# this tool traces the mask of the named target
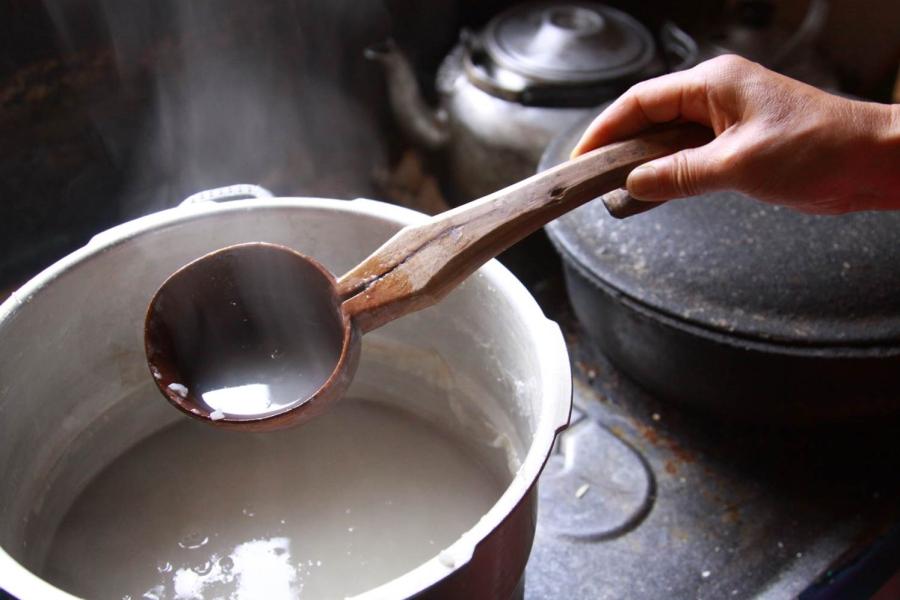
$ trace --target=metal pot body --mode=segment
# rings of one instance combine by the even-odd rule
[[[459,203],[482,196],[532,175],[545,148],[556,135],[588,116],[599,112],[596,106],[614,98],[633,82],[663,73],[666,67],[659,56],[654,56],[639,74],[623,77],[592,89],[590,96],[581,97],[583,90],[575,85],[561,98],[541,98],[539,91],[533,93],[529,90],[511,92],[486,84],[480,67],[474,64],[473,57],[482,41],[469,35],[445,58],[438,72],[436,86],[441,98],[441,108],[446,118],[446,142],[451,183]]]
[[[789,423],[835,422],[849,418],[873,418],[896,414],[898,405],[897,382],[900,371],[900,353],[893,349],[814,349],[748,340],[721,334],[674,319],[637,302],[600,281],[563,252],[566,284],[572,306],[591,343],[621,370],[653,394],[711,414],[751,422],[771,421]]]
[[[789,421],[817,421],[894,414],[900,409],[900,315],[896,299],[900,293],[900,257],[895,250],[900,214],[862,213],[834,216],[806,215],[754,200],[737,192],[721,191],[672,203],[624,220],[613,219],[600,201],[590,202],[549,224],[545,229],[565,261],[570,297],[578,317],[597,347],[631,377],[659,396],[730,416]],[[565,160],[586,125],[585,121],[560,134],[548,147],[539,168],[548,168]]]
[[[486,195],[533,174],[543,151],[553,137],[587,116],[599,112],[593,107],[551,107],[529,106],[491,95],[475,86],[461,76],[455,80],[451,90],[443,99],[448,121],[449,139],[447,151],[451,182],[458,203]]]
[[[549,140],[586,115],[597,113],[597,106],[616,97],[632,84],[668,71],[686,68],[696,63],[697,48],[693,39],[669,22],[660,31],[661,50],[648,29],[626,13],[599,3],[579,0],[565,3],[537,2],[514,6],[493,18],[479,34],[464,31],[458,44],[443,61],[435,78],[440,104],[436,114],[427,107],[418,93],[415,77],[409,63],[391,40],[368,48],[366,56],[380,61],[386,69],[392,106],[401,128],[416,142],[430,149],[445,148],[448,154],[449,176],[456,204],[494,191],[532,174]]]
[[[163,402],[138,401],[150,385],[142,347],[142,322],[147,299],[170,272],[197,256],[226,245],[255,240],[285,244],[318,258],[335,273],[345,272],[402,226],[422,218],[418,213],[369,200],[267,199],[222,203],[198,202],[144,217],[106,231],[26,284],[0,307],[0,466],[5,478],[0,493],[0,587],[22,599],[72,597],[41,579],[42,563],[57,524],[89,481],[127,448],[181,417]],[[535,528],[535,482],[551,449],[556,432],[566,425],[571,407],[571,377],[564,343],[557,325],[547,320],[523,286],[497,262],[492,261],[437,306],[395,322],[364,337],[363,357],[351,392],[400,406],[483,445],[502,439],[509,472],[508,486],[491,509],[442,554],[358,597],[365,598],[434,597],[508,598],[519,587]],[[417,389],[415,403],[402,391]]]
[[[527,94],[510,97],[487,91],[473,79],[468,49],[460,44],[444,61],[437,76],[437,88],[441,96],[441,109],[446,120],[446,143],[451,182],[460,202],[485,195],[532,175],[551,140],[574,125],[599,113],[604,106],[635,82],[663,74],[667,69],[660,55],[654,57],[639,74],[611,82],[588,103],[563,102],[558,105],[541,104],[540,98],[529,99]],[[667,24],[662,33],[666,53],[676,59],[670,70],[689,68],[697,61],[692,39],[671,24]]]

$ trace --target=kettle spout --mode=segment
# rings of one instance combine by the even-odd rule
[[[432,150],[439,149],[447,142],[449,135],[446,113],[441,109],[434,111],[425,102],[418,87],[416,79],[408,59],[400,50],[391,38],[380,43],[367,47],[363,55],[368,59],[378,61],[385,69],[391,108],[402,130],[415,143]]]

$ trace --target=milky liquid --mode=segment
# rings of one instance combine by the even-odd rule
[[[268,598],[341,598],[362,592],[404,573],[436,555],[476,523],[501,495],[505,483],[457,440],[414,416],[376,403],[344,399],[327,414],[299,428],[263,434],[228,433],[185,419],[139,443],[106,468],[77,499],[56,533],[43,575],[62,589],[90,598]]]

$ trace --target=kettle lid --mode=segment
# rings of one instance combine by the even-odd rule
[[[616,79],[627,79],[636,76],[654,60],[656,53],[654,41],[647,28],[627,14],[602,4],[593,2],[548,2],[544,1],[516,6],[495,17],[487,26],[482,37],[483,48],[488,57],[498,66],[539,83],[555,85],[594,85]]]

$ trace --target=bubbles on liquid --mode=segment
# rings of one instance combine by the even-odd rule
[[[205,561],[203,565],[195,568],[194,571],[196,574],[203,576],[209,575],[213,568],[213,566],[218,557],[214,554],[212,555],[210,560]]]
[[[276,348],[270,353],[270,357],[273,359],[277,359],[281,357],[282,356],[282,352],[281,350]]]
[[[168,590],[161,586],[163,597],[178,600],[194,600],[202,598],[296,598],[302,590],[303,584],[302,564],[297,563],[302,569],[295,568],[290,562],[290,539],[283,537],[251,539],[234,547],[230,554],[223,556],[214,552],[200,565],[188,566],[177,569],[171,577]],[[229,596],[221,596],[228,589],[234,589]],[[166,596],[167,591],[173,595]]]
[[[173,565],[167,561],[157,566],[157,571],[162,574],[163,573],[170,573],[173,569]]]
[[[157,585],[150,589],[145,592],[142,596],[142,600],[163,600],[165,596],[165,586],[161,585]]]
[[[209,541],[209,537],[196,532],[192,532],[185,536],[177,543],[180,548],[192,550],[200,548],[206,545]]]
[[[242,513],[244,516],[251,517],[251,518],[255,516],[255,511],[250,508],[242,508]]]
[[[234,566],[234,560],[230,556],[226,556],[221,558],[218,563],[220,567],[224,573],[230,573]]]
[[[351,526],[347,528],[348,533],[349,532],[352,533],[354,532],[354,528],[355,527]]]

